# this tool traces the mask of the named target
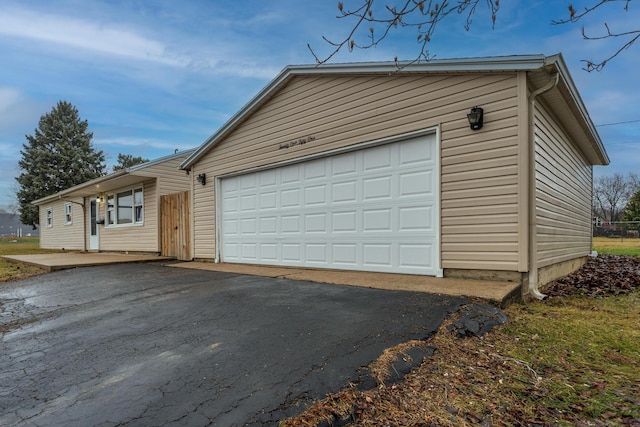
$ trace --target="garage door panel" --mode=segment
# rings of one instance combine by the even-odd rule
[[[308,163],[304,169],[305,175],[306,180],[322,179],[326,179],[327,175],[327,165],[325,161],[321,160],[315,160]]]
[[[327,252],[328,252],[326,243],[310,243],[305,245],[305,259],[306,263],[313,264],[317,264],[322,267],[326,267],[328,265],[328,261]]]
[[[432,220],[434,213],[432,207],[428,206],[415,206],[411,207],[399,208],[399,232],[414,232],[419,231],[430,232],[434,232],[434,225]]]
[[[434,184],[432,171],[420,171],[418,172],[413,172],[403,173],[399,175],[399,197],[420,197],[433,196],[434,194],[433,190]]]
[[[343,211],[341,212],[336,212],[332,213],[332,218],[331,229],[332,233],[349,232],[356,232],[356,221],[357,211]]]
[[[318,185],[312,186],[305,189],[305,202],[304,200],[306,206],[321,205],[326,204],[326,188],[327,188],[326,184],[320,184]]]
[[[283,234],[289,233],[300,234],[300,215],[288,215],[286,216],[282,216],[281,223],[281,230]]]
[[[385,199],[392,199],[392,176],[385,176],[383,177],[379,177],[364,179],[363,182],[363,201],[367,201]]]
[[[426,266],[424,262],[425,259],[432,259],[433,255],[433,245],[425,244],[398,244],[399,257],[403,266],[407,267],[418,268],[433,267],[431,266]]]
[[[387,232],[391,232],[392,213],[392,209],[389,208],[385,209],[364,209],[362,217],[362,232],[378,232],[382,231]]]
[[[278,245],[274,243],[261,243],[259,246],[260,254],[260,258],[265,261],[277,262],[278,256]]]
[[[245,175],[223,179],[221,183],[222,225],[220,255],[223,262],[241,262],[276,265],[307,266],[372,271],[426,274],[436,274],[438,223],[435,136],[429,136],[336,155],[249,174],[252,178],[247,180]]]
[[[330,158],[330,162],[332,167],[332,176],[337,178],[343,176],[353,175],[357,174],[356,159],[356,153],[355,152],[351,153],[348,153]]]
[[[282,257],[283,261],[291,263],[295,263],[297,265],[301,264],[301,245],[297,243],[281,243],[282,253]]]
[[[332,203],[352,203],[356,201],[356,196],[357,192],[356,190],[357,184],[355,180],[350,180],[348,181],[338,182],[332,184],[331,192],[331,199]]]
[[[276,209],[277,205],[277,193],[274,191],[270,191],[259,194],[259,205],[261,211],[272,209]]]
[[[331,264],[338,266],[347,266],[351,268],[357,267],[357,251],[358,245],[354,243],[333,243],[331,247],[332,247],[332,253]]]
[[[399,161],[401,166],[420,164],[424,164],[435,165],[436,155],[436,145],[432,144],[425,146],[422,142],[420,138],[417,138],[412,140],[404,141],[399,148]]]
[[[363,171],[368,172],[383,169],[390,170],[393,166],[393,157],[396,153],[392,149],[392,145],[388,144],[379,147],[375,147],[367,150],[366,156],[363,156]]]
[[[363,264],[366,266],[370,266],[392,268],[392,251],[391,244],[385,243],[363,243]]]
[[[265,235],[273,235],[277,234],[277,225],[278,219],[274,216],[268,216],[266,217],[261,217],[259,220],[259,228],[260,234]]]
[[[280,172],[281,184],[291,184],[300,182],[300,165],[291,165],[286,167],[279,170]]]
[[[277,183],[277,174],[274,170],[265,171],[259,175],[258,174],[259,183],[261,190],[269,189],[267,188],[271,187],[275,187]]]

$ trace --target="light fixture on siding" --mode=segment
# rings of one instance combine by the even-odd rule
[[[206,174],[204,173],[202,173],[197,176],[197,181],[203,185],[203,187],[206,183]]]
[[[98,204],[102,203],[102,199],[100,195],[99,195],[97,196],[96,197],[95,202]]]
[[[470,127],[473,130],[478,130],[482,128],[483,124],[483,108],[476,106],[470,109],[470,111],[467,117],[469,121]]]

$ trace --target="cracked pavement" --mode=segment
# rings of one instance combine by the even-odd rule
[[[469,302],[466,298],[332,285],[218,272],[169,268],[157,263],[102,266],[67,270],[0,285],[0,425],[29,426],[241,426],[277,425],[278,420],[300,413],[313,401],[358,379],[358,372],[381,354],[384,349],[411,339],[421,339],[433,334],[448,314]]]

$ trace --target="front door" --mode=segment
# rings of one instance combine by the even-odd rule
[[[89,250],[99,250],[99,237],[98,216],[98,205],[95,197],[90,197],[90,204],[89,227],[90,231],[89,240]]]

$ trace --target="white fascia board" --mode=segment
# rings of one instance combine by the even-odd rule
[[[401,73],[448,72],[459,72],[490,71],[497,72],[527,70],[537,69],[545,65],[545,56],[541,54],[523,55],[492,57],[446,59],[439,60],[435,59],[422,62],[412,62],[408,61],[398,62],[341,63],[335,64],[309,65],[297,65],[288,67],[294,74],[321,74],[332,73],[339,74],[362,73],[392,73],[397,72]]]
[[[609,164],[610,160],[599,134],[587,110],[568,69],[561,53],[559,53],[546,58],[546,64],[553,65],[557,68],[564,83],[571,95],[573,101],[578,108],[582,117],[581,117],[592,136],[597,147],[602,156],[605,165]]]

